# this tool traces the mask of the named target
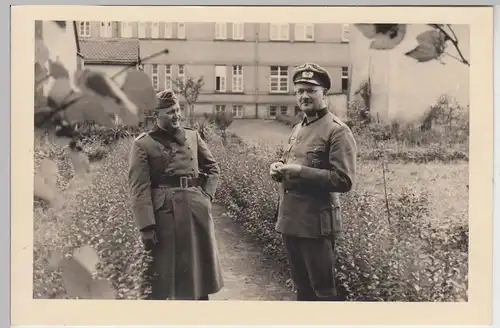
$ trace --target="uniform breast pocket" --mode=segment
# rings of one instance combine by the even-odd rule
[[[306,152],[307,165],[316,168],[321,168],[325,166],[326,164],[327,159],[327,155],[323,148],[321,147],[313,147]]]

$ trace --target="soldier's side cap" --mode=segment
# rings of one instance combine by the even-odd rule
[[[162,91],[161,91],[156,94],[158,101],[156,108],[156,109],[167,108],[175,104],[179,101],[177,96],[173,90],[171,89],[166,89]]]
[[[294,84],[299,83],[307,83],[321,86],[329,90],[331,87],[331,78],[328,72],[324,68],[317,64],[313,63],[304,63],[304,64],[297,66],[294,70],[292,74],[292,79]]]

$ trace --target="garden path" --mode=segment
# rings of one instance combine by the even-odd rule
[[[275,265],[274,261],[262,253],[258,246],[254,245],[244,234],[243,229],[233,222],[230,216],[226,215],[224,207],[213,203],[212,210],[216,228],[216,236],[218,241],[220,258],[223,272],[224,282],[224,288],[218,293],[210,296],[210,300],[265,300],[270,301],[289,300],[293,300],[293,294],[287,287],[282,285],[278,280],[274,271]]]

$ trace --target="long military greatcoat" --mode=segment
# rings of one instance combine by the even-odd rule
[[[331,238],[341,231],[341,207],[339,199],[339,193],[350,191],[354,183],[356,171],[356,142],[350,129],[337,117],[325,108],[319,114],[319,118],[309,123],[304,120],[293,128],[287,147],[280,162],[298,164],[303,167],[297,175],[281,178],[280,197],[276,230],[284,234],[299,237],[318,238],[322,237]]]
[[[152,132],[142,134],[134,140],[130,154],[128,181],[132,211],[139,231],[155,224],[160,244],[153,246],[152,253],[154,261],[151,271],[153,275],[152,279],[153,299],[193,299],[215,293],[223,287],[223,282],[214,230],[214,224],[211,212],[211,200],[214,196],[219,178],[219,168],[209,149],[196,130],[187,127],[181,128],[174,134],[169,134],[157,127]],[[208,176],[202,185],[185,188],[156,186],[156,182],[163,176],[180,176],[191,175],[198,178],[201,171]]]

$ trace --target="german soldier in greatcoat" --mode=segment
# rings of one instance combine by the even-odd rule
[[[273,180],[280,182],[280,194],[276,230],[281,234],[291,270],[292,277],[297,287],[297,301],[334,301],[338,299],[335,281],[334,251],[335,236],[341,231],[341,219],[339,193],[348,192],[353,187],[356,171],[356,156],[357,146],[351,130],[338,117],[328,110],[325,98],[331,84],[330,76],[326,70],[314,63],[306,63],[295,68],[293,78],[297,103],[304,114],[303,120],[294,126],[287,147],[280,161],[271,164],[270,173]]]
[[[157,94],[159,103],[156,112],[156,123],[151,131],[139,135],[134,141],[130,152],[128,182],[132,211],[144,245],[151,253],[153,260],[150,269],[152,293],[151,297],[156,300],[174,299],[179,300],[208,300],[210,294],[218,292],[223,286],[223,282],[214,230],[214,223],[211,211],[211,203],[217,188],[219,177],[219,168],[209,149],[196,130],[180,125],[181,112],[177,97],[173,91],[166,90]]]

